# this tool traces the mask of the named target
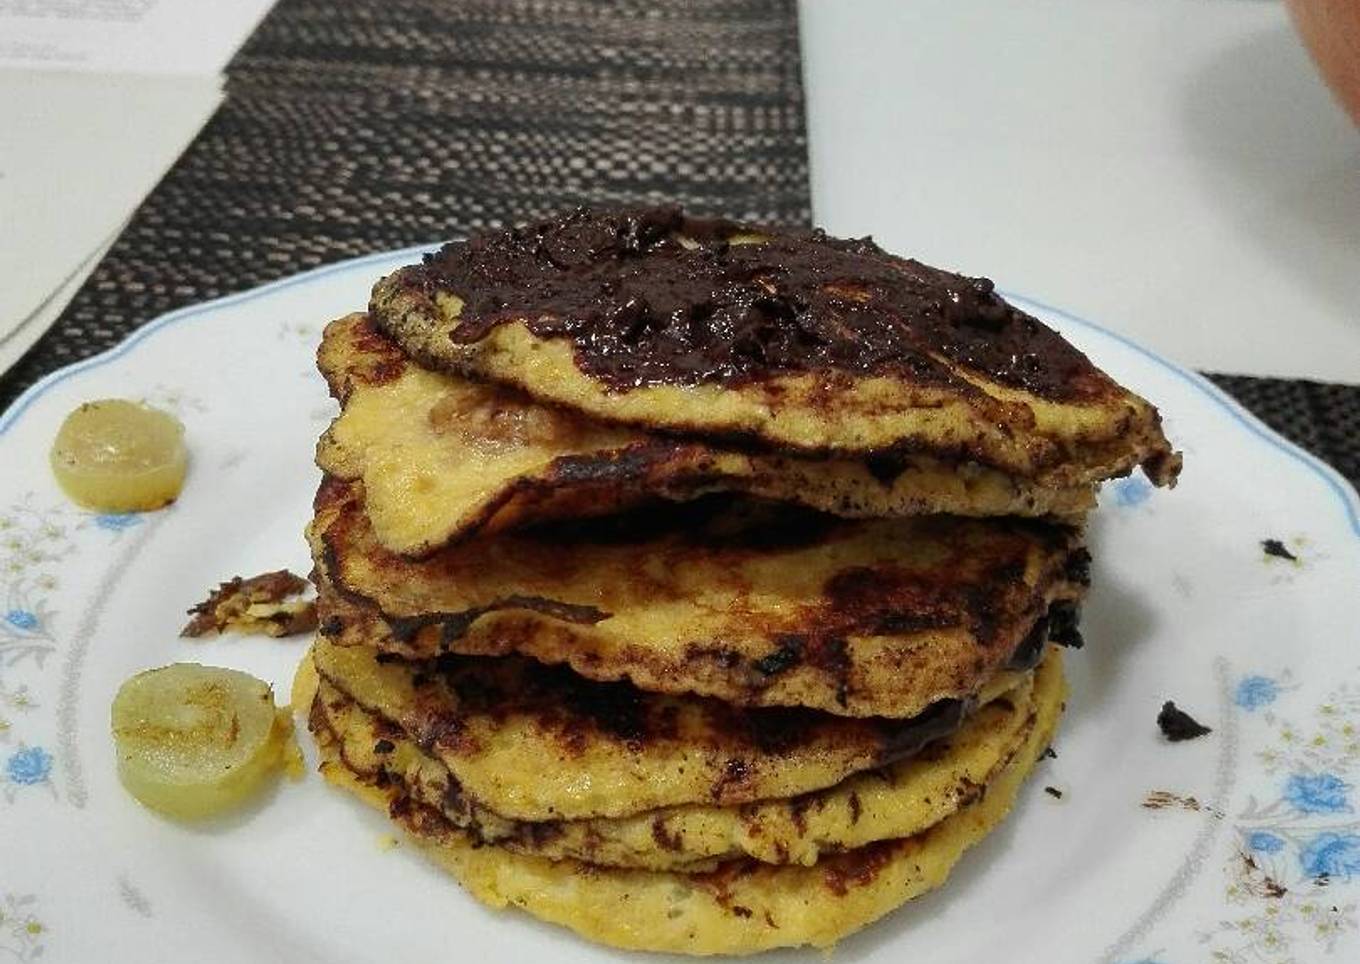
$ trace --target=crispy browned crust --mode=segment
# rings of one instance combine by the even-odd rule
[[[532,747],[537,758],[561,769],[631,774],[629,796],[615,795],[604,804],[557,796],[550,781],[527,776],[531,788],[514,794],[516,806],[531,820],[595,815],[573,813],[573,807],[607,807],[607,816],[624,816],[664,806],[701,803],[730,807],[778,796],[787,788],[798,794],[833,785],[850,774],[905,759],[960,727],[972,705],[963,701],[943,700],[910,720],[851,719],[799,708],[744,708],[706,698],[647,693],[622,682],[602,683],[585,679],[560,666],[549,666],[521,657],[445,657],[440,661],[386,664],[379,678],[400,681],[371,692],[353,670],[352,650],[339,649],[316,660],[324,695],[329,687],[405,734],[447,766],[457,779],[457,792],[477,807],[514,817],[490,797],[498,770]],[[646,777],[676,765],[686,776],[664,788]]]
[[[886,459],[872,466],[850,462],[838,463],[840,470],[852,475],[859,491],[827,485],[804,459],[752,455],[750,474],[738,476],[720,469],[711,446],[654,436],[617,449],[556,459],[545,474],[537,478],[521,477],[487,504],[459,539],[503,532],[537,522],[615,513],[657,498],[682,501],[717,492],[729,491],[791,502],[852,519],[945,512],[982,517],[1004,515],[1052,518],[1060,523],[1079,524],[1096,502],[1092,484],[1080,481],[1070,485],[1033,484],[1012,478],[1008,497],[988,501],[962,496],[945,500],[911,492],[909,484],[896,484],[924,466],[919,458]],[[953,466],[962,478],[976,478],[992,471],[974,464]]]
[[[369,646],[412,659],[448,652],[495,656],[518,652],[598,680],[628,679],[647,691],[702,694],[746,706],[806,706],[844,715],[910,717],[938,699],[968,697],[1011,658],[1056,601],[1076,601],[1083,592],[1085,554],[1074,531],[1033,522],[939,518],[851,522],[803,515],[804,535],[784,545],[716,538],[728,520],[720,514],[694,530],[683,520],[652,538],[608,544],[588,538],[573,544],[543,532],[466,543],[416,562],[385,551],[374,539],[364,514],[361,487],[328,479],[317,493],[317,515],[309,531],[319,586],[320,633],[339,644]],[[914,568],[893,563],[898,552],[939,552],[939,558]],[[650,622],[648,613],[657,604],[672,606],[680,625]],[[873,565],[826,561],[855,548]],[[691,597],[694,579],[705,587],[705,599]],[[868,554],[863,539],[881,547]]]
[[[246,578],[236,576],[218,586],[206,599],[188,610],[192,618],[181,632],[181,636],[190,638],[231,631],[247,634],[261,634],[280,637],[312,632],[318,627],[315,603],[291,599],[304,593],[309,587],[308,581],[287,570],[278,570]]]
[[[372,325],[367,314],[360,312],[340,317],[327,326],[328,337],[324,335],[317,348],[316,359],[317,367],[327,384],[330,394],[343,405],[348,399],[356,384],[381,385],[399,378],[410,362],[392,340]],[[342,332],[344,337],[333,337]]]
[[[362,708],[334,685],[323,681],[310,707],[309,728],[324,742],[332,743],[347,769],[373,784],[397,783],[416,801],[433,808],[477,840],[524,854],[579,860],[598,865],[702,872],[715,861],[750,855],[769,863],[813,863],[818,856],[921,830],[980,797],[987,783],[1006,765],[1035,722],[1031,679],[1017,674],[1016,686],[970,715],[959,735],[944,738],[905,760],[850,777],[844,784],[790,798],[769,800],[737,809],[707,805],[667,808],[621,818],[577,821],[526,821],[509,819],[491,810],[470,794],[435,756],[419,751],[398,724]],[[862,800],[874,811],[865,816]]]
[[[518,392],[477,387],[454,375],[437,380],[419,370],[364,314],[352,314],[328,324],[318,355],[318,366],[347,412],[322,436],[316,458],[323,472],[368,483],[370,509],[380,541],[396,551],[416,557],[453,541],[504,531],[537,521],[609,514],[654,499],[687,500],[713,491],[735,491],[800,504],[850,518],[946,513],[974,516],[1017,515],[1079,520],[1094,504],[1094,482],[1101,474],[1062,464],[1034,479],[1017,477],[972,462],[956,463],[921,454],[874,459],[811,459],[765,452],[727,449],[699,440],[595,425],[571,413],[545,407]],[[536,432],[466,437],[459,433],[423,428],[444,399],[457,399],[471,408],[454,421],[482,424],[507,416],[538,426]],[[394,444],[420,448],[419,469],[393,479],[390,465],[371,451],[393,453],[388,435],[373,425],[374,411],[398,414],[414,431]],[[427,490],[412,486],[427,472],[446,481],[466,476],[466,488]],[[530,470],[521,462],[502,478],[497,458],[538,457]],[[358,391],[367,404],[361,417],[350,411],[349,401]],[[399,514],[403,525],[395,531],[383,509]],[[409,530],[419,517],[419,539]]]

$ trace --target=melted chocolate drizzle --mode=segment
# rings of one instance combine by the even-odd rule
[[[870,239],[842,240],[818,231],[787,231],[687,218],[677,206],[609,212],[580,209],[561,218],[449,244],[405,272],[403,281],[429,295],[456,292],[465,302],[453,341],[474,344],[500,325],[521,318],[538,338],[571,340],[579,369],[620,391],[655,384],[745,383],[787,373],[835,371],[865,375],[898,375],[918,384],[968,388],[939,358],[968,367],[1002,383],[1052,398],[1070,399],[1098,394],[1107,383],[1086,357],[1041,323],[1002,300],[989,279],[967,277],[887,254]],[[738,234],[762,235],[760,243],[731,243]]]

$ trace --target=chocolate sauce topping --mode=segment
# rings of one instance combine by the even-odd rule
[[[871,239],[841,240],[819,231],[791,231],[688,218],[676,206],[609,212],[580,209],[559,219],[449,244],[406,272],[402,281],[426,292],[451,291],[466,301],[452,339],[460,344],[476,343],[501,323],[523,318],[536,337],[570,339],[579,369],[620,391],[654,384],[744,383],[780,374],[830,370],[869,375],[898,375],[920,384],[967,388],[937,357],[964,365],[1004,384],[1056,399],[1082,398],[1109,390],[1109,383],[1080,352],[1039,321],[1004,302],[988,279],[966,277],[885,253]],[[731,243],[737,234],[764,236],[761,243]]]

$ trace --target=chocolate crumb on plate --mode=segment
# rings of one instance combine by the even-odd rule
[[[1266,555],[1290,561],[1298,562],[1298,557],[1286,547],[1282,541],[1274,538],[1268,538],[1260,541],[1263,550]]]
[[[1176,707],[1175,702],[1167,701],[1163,705],[1157,717],[1157,724],[1165,738],[1172,743],[1198,738],[1212,732],[1211,728],[1204,726],[1188,714]]]
[[[1255,896],[1273,899],[1281,899],[1289,893],[1288,888],[1262,869],[1250,855],[1244,852],[1238,852],[1242,862],[1240,881],[1242,889]],[[1317,884],[1325,884],[1325,878],[1316,880]],[[1332,907],[1334,913],[1336,908]]]
[[[1202,803],[1194,796],[1184,795],[1165,790],[1150,790],[1146,795],[1142,803],[1143,808],[1152,810],[1179,809],[1194,812],[1205,812],[1216,818],[1221,819],[1225,816],[1223,811],[1215,807]]]

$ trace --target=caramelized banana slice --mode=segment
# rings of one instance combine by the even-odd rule
[[[182,820],[212,816],[239,804],[259,788],[284,760],[292,729],[290,716],[276,708],[270,685],[244,672],[181,662],[141,673],[124,682],[112,704],[112,723],[120,777],[127,790],[146,806]]]
[[[62,490],[78,504],[101,512],[126,512],[158,509],[175,500],[183,486],[188,460],[182,424],[171,415],[142,404],[119,398],[84,403],[67,416],[58,433],[50,454],[51,467]]]

